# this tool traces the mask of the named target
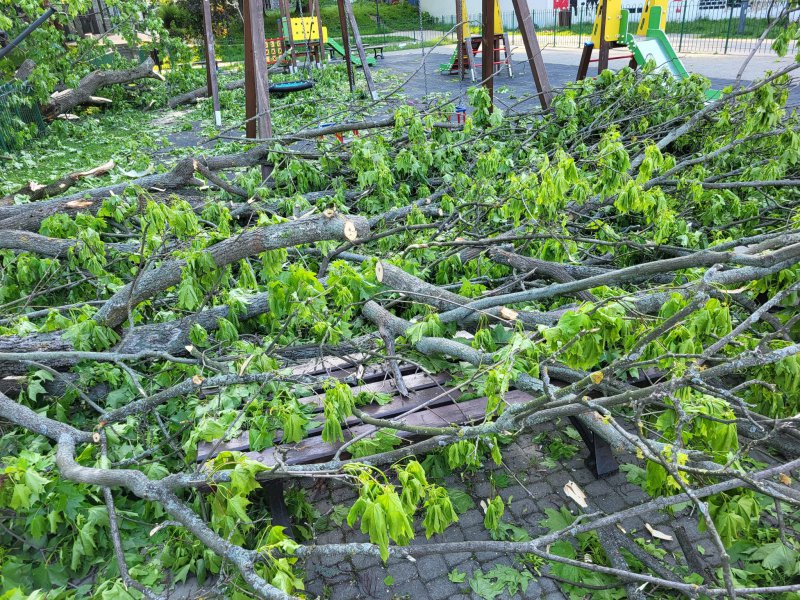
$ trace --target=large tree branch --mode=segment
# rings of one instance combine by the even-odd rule
[[[363,217],[347,218],[341,215],[332,215],[298,220],[249,230],[211,246],[205,250],[212,258],[218,269],[237,261],[272,249],[283,248],[325,240],[354,240],[369,234],[369,226]],[[141,302],[179,283],[183,269],[186,264],[186,260],[171,260],[143,273],[134,282],[125,286],[107,301],[95,315],[95,319],[104,325],[114,327],[126,320],[128,311]]]
[[[46,118],[51,120],[60,115],[69,112],[79,105],[92,102],[96,91],[110,85],[125,83],[144,78],[151,78],[164,81],[163,76],[153,71],[154,63],[151,57],[132,69],[112,71],[97,70],[87,75],[78,83],[77,87],[53,93],[49,102],[41,107],[42,115]]]

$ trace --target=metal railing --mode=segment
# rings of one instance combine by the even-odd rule
[[[19,83],[8,83],[0,85],[0,151],[7,152],[18,149],[28,140],[42,132],[45,126],[38,104],[33,99],[27,86]]]
[[[749,3],[738,0],[674,0],[669,4],[666,34],[676,51],[688,53],[748,54],[757,44],[757,40],[769,23],[782,12],[785,3],[760,1]],[[589,39],[595,16],[596,3],[583,1],[568,11],[547,10],[532,11],[532,18],[542,47],[579,47]],[[446,33],[456,25],[455,15],[426,19],[426,26],[420,31],[418,24],[410,22],[405,26],[395,23],[393,28],[382,27],[380,33],[364,35],[366,43],[383,40],[393,48],[423,44],[430,45],[444,38],[444,42],[455,42],[455,32]],[[501,14],[504,27],[514,44],[521,43],[516,15],[512,12]],[[629,10],[631,27],[634,32],[642,10],[642,3],[630,4],[623,2],[623,7]],[[771,53],[771,40],[788,22],[777,24],[757,52],[763,54]],[[480,32],[481,14],[469,15],[472,32]]]

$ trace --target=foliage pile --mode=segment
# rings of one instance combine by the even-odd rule
[[[276,139],[236,153],[225,147],[135,178],[46,200],[0,206],[0,299],[4,314],[0,332],[2,457],[0,586],[10,595],[156,597],[175,581],[219,575],[232,598],[302,595],[300,559],[316,554],[370,553],[382,557],[485,550],[519,554],[532,564],[551,563],[555,576],[609,597],[634,596],[645,581],[653,594],[760,595],[797,592],[799,497],[790,475],[800,464],[796,414],[800,411],[800,316],[797,310],[800,263],[800,134],[796,115],[785,108],[790,66],[765,80],[706,104],[707,82],[696,76],[679,82],[662,73],[607,72],[562,91],[548,114],[491,112],[485,91],[471,90],[474,111],[462,128],[447,122],[451,104],[419,110],[391,99],[386,114],[354,123],[362,133],[341,145],[330,134],[336,127],[280,129]],[[660,500],[602,517],[590,506],[578,524],[566,510],[547,515],[549,533],[536,537],[504,521],[503,499],[484,501],[489,542],[437,543],[466,501],[443,486],[442,475],[502,462],[503,444],[539,424],[576,415],[620,452],[639,457],[628,473]],[[367,416],[360,408],[386,397],[354,394],[340,382],[296,374],[308,356],[358,354],[364,362],[410,361],[432,372],[448,371],[468,398],[487,397],[485,418],[470,425],[420,428]],[[340,519],[370,535],[371,545],[299,545],[269,521],[259,482],[319,476],[341,478],[357,487],[358,499]],[[326,442],[344,441],[343,421],[375,424],[380,432],[325,464],[268,468],[230,451],[196,465],[198,444],[248,433],[251,450],[301,441],[318,425]],[[696,570],[696,551],[662,565],[658,547],[640,547],[613,527],[623,517],[694,505],[720,560]],[[469,582],[486,593],[526,589],[529,577],[498,568]],[[286,105],[300,123],[312,118],[299,95]],[[431,541],[408,547],[418,518]],[[322,413],[298,400],[319,388]],[[512,386],[531,395],[523,404],[506,402]],[[424,437],[412,443],[395,435],[398,430]]]

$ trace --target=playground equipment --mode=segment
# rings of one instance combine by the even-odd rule
[[[279,22],[284,41],[290,40],[297,54],[303,56],[311,56],[318,65],[322,63],[324,51],[320,48],[320,41],[319,20],[314,17],[293,17],[289,19],[282,17]],[[344,47],[335,40],[328,38],[327,27],[321,26],[322,47],[326,48],[332,55],[338,55],[345,59],[347,53]],[[351,63],[358,68],[362,65],[360,58],[356,56],[351,56]],[[370,67],[375,65],[375,57],[367,57],[367,63]]]
[[[346,57],[346,52],[343,46],[333,39],[329,39],[325,44],[333,57],[334,54],[344,58]],[[362,64],[360,58],[356,56],[351,56],[351,63],[357,67],[361,67]],[[368,66],[374,66],[376,61],[375,57],[367,57],[367,62]]]
[[[675,52],[664,32],[666,25],[668,0],[646,0],[634,35],[629,32],[629,11],[621,8],[621,0],[599,0],[591,41],[585,44],[578,71],[578,81],[586,77],[589,63],[598,61],[598,72],[606,68],[609,60],[629,58],[631,68],[643,67],[650,59],[654,62],[657,70],[665,71],[678,79],[688,78],[689,74]],[[609,55],[610,48],[626,48],[630,50],[629,54],[614,56]],[[708,100],[720,97],[720,91],[710,89],[707,93]],[[592,60],[590,56],[596,46],[600,51],[600,58]]]
[[[482,67],[482,63],[476,63],[476,57],[481,54],[481,60],[485,59],[485,50],[482,35],[471,35],[467,11],[466,2],[457,2],[456,10],[459,15],[459,41],[448,63],[440,65],[440,72],[444,74],[454,74],[460,71],[459,58],[460,51],[464,67],[469,69],[471,80],[476,81],[476,68]],[[493,47],[490,51],[495,72],[505,67],[508,72],[509,77],[513,77],[511,62],[511,55],[509,39],[507,34],[504,30],[498,0],[494,0],[494,28]]]
[[[314,86],[314,82],[310,80],[299,80],[295,81],[272,83],[269,86],[269,91],[270,95],[283,95],[312,88]]]

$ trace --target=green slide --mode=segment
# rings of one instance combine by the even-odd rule
[[[329,38],[327,42],[327,46],[333,50],[337,54],[344,58],[345,54],[345,50],[336,40]],[[351,54],[351,61],[354,66],[361,67],[361,61],[359,57],[355,56]],[[367,57],[367,62],[368,66],[375,66],[375,57]]]
[[[447,63],[440,64],[439,70],[443,73],[452,73],[453,71],[458,69],[458,47],[455,48],[450,59]]]
[[[686,79],[689,75],[670,43],[664,32],[657,26],[651,25],[660,23],[661,7],[652,7],[647,32],[645,38],[638,38],[628,34],[626,42],[632,52],[637,64],[641,67],[645,65],[648,60],[653,60],[659,70],[665,70],[678,79]],[[720,90],[707,90],[706,95],[708,100],[718,99],[721,95]]]

